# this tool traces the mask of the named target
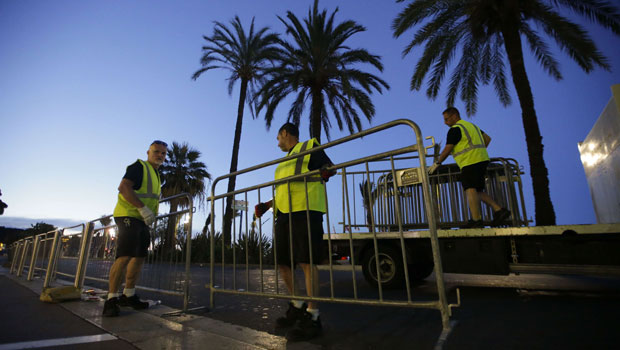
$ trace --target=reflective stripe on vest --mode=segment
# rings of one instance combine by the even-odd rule
[[[475,124],[460,119],[453,127],[458,127],[461,131],[461,140],[456,144],[451,153],[457,164],[460,168],[480,162],[489,160],[481,130]]]
[[[157,215],[158,211],[160,194],[161,194],[161,181],[158,173],[149,163],[138,159],[143,169],[142,183],[139,189],[135,191],[137,197],[150,209]],[[130,203],[119,193],[116,207],[115,207],[113,215],[116,217],[133,217],[142,220],[143,219],[136,207]]]
[[[305,211],[307,207],[306,204],[306,194],[310,210],[326,213],[325,200],[325,192],[324,185],[321,180],[320,176],[316,175],[306,178],[306,184],[303,179],[299,179],[283,183],[276,185],[275,209],[283,213],[289,213],[289,185],[290,187],[292,212]],[[275,174],[275,179],[280,180],[284,178],[309,172],[308,166],[310,158],[310,154],[280,163],[276,169]],[[312,148],[319,143],[314,138],[303,143],[297,143],[288,155],[294,155]]]

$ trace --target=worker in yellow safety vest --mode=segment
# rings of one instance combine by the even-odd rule
[[[319,174],[295,180],[277,183],[275,191],[275,198],[271,201],[255,205],[255,217],[260,217],[270,208],[274,208],[275,220],[275,241],[274,245],[279,271],[290,293],[294,295],[300,295],[293,287],[294,267],[298,263],[304,272],[307,296],[318,296],[319,284],[317,264],[321,263],[323,256],[323,215],[326,211],[325,182],[337,172],[328,169],[333,164],[322,149],[307,155],[279,163],[275,172],[275,180],[281,180],[291,176],[307,173],[314,170],[319,170]],[[285,316],[276,319],[276,328],[282,329],[290,328],[286,334],[287,339],[293,341],[307,340],[318,336],[322,330],[317,303],[312,301],[292,300]],[[298,154],[318,146],[318,141],[314,138],[304,142],[299,142],[299,131],[297,126],[291,123],[286,123],[279,130],[277,137],[279,148],[290,155]]]
[[[135,288],[150,242],[150,226],[154,223],[158,210],[161,191],[161,181],[158,169],[164,162],[167,152],[167,145],[164,141],[155,140],[150,146],[147,152],[147,161],[139,160],[127,167],[126,172],[118,188],[118,200],[113,214],[117,229],[117,243],[116,258],[110,270],[108,296],[103,309],[103,316],[108,317],[118,316],[120,312],[120,306],[129,306],[135,309],[145,309],[149,306],[148,302],[141,301],[135,292]],[[122,294],[118,292],[123,274],[126,276],[124,289]]]
[[[450,127],[447,137],[446,144],[438,159],[428,170],[429,174],[433,174],[444,160],[451,154],[461,170],[461,181],[466,194],[471,214],[471,218],[463,228],[473,228],[484,227],[481,214],[481,200],[491,207],[493,211],[493,217],[492,226],[500,225],[512,215],[510,211],[498,205],[489,195],[484,192],[486,171],[489,161],[487,150],[491,138],[473,123],[461,119],[458,109],[449,106],[443,113],[444,123]]]

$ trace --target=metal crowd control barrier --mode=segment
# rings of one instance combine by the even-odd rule
[[[49,258],[52,246],[52,243],[55,235],[58,230],[54,230],[46,233],[39,234],[34,236],[34,244],[33,251],[30,262],[30,266],[27,279],[30,281],[34,279],[36,273],[40,272],[44,273],[46,271],[46,267],[49,262]]]
[[[102,283],[101,288],[108,288],[110,266],[114,263],[116,253],[115,224],[109,224],[98,228],[96,224],[107,219],[111,220],[112,216],[105,216],[85,223],[48,232],[19,240],[11,245],[10,250],[12,255],[10,273],[21,276],[24,268],[28,268],[28,280],[32,280],[37,272],[45,272],[43,287],[49,287],[55,279],[68,279],[77,288],[83,288],[85,280]],[[189,302],[192,221],[194,209],[192,197],[187,192],[161,199],[160,203],[175,201],[178,205],[183,204],[184,209],[157,216],[154,224],[151,228],[151,242],[148,249],[148,255],[143,266],[137,289],[183,297],[183,311],[187,311]],[[184,215],[186,220],[180,221]]]
[[[16,265],[14,272],[17,276],[21,276],[27,259],[28,251],[30,251],[32,246],[32,238],[28,237],[20,240],[19,249],[17,255]]]
[[[164,294],[183,297],[183,311],[187,311],[189,303],[189,290],[191,279],[190,273],[192,220],[194,208],[191,195],[184,193],[161,199],[160,204],[166,202],[184,200],[188,207],[184,209],[157,216],[156,220],[151,229],[151,241],[149,245],[147,258],[144,263],[136,289]],[[85,254],[83,279],[100,284],[103,289],[108,287],[110,269],[115,260],[116,252],[116,238],[117,226],[109,215],[88,222],[93,228],[89,242],[84,247]],[[109,224],[99,227],[95,227],[96,222],[106,222],[110,220]],[[184,215],[186,220],[180,221]]]
[[[88,240],[90,225],[84,224],[80,224],[64,228],[56,232],[54,236],[45,278],[43,287],[46,288],[50,286],[52,281],[59,276],[70,278],[76,288],[81,288],[83,280],[80,274],[81,273],[80,264],[84,258],[83,248]],[[74,229],[80,229],[76,232],[72,231]],[[77,264],[72,261],[77,261]]]
[[[222,205],[222,217],[224,217],[224,201],[228,199],[242,204],[233,209],[240,210],[239,220],[245,219],[245,233],[242,232],[242,222],[238,226],[234,217],[231,237],[216,237],[215,220],[211,220],[210,239],[210,279],[207,286],[210,292],[210,304],[214,307],[215,293],[250,295],[254,296],[287,299],[301,299],[318,302],[334,302],[373,305],[386,305],[407,307],[436,309],[440,311],[444,333],[450,329],[450,307],[447,302],[437,235],[437,218],[432,199],[430,182],[426,170],[419,173],[426,222],[430,235],[438,295],[437,300],[427,301],[412,301],[406,262],[404,266],[407,284],[407,300],[395,300],[384,297],[381,278],[378,282],[378,298],[369,299],[360,297],[356,283],[356,274],[354,263],[349,266],[352,275],[353,295],[336,296],[334,286],[334,263],[332,259],[332,248],[328,193],[325,187],[326,222],[330,296],[319,296],[313,292],[308,296],[298,294],[295,285],[295,277],[291,281],[294,293],[290,294],[281,293],[278,280],[278,260],[284,255],[290,257],[291,271],[295,269],[292,242],[293,227],[290,213],[283,215],[289,217],[289,247],[277,247],[277,242],[273,237],[276,217],[274,212],[272,219],[272,247],[269,246],[269,239],[263,235],[263,221],[253,222],[250,229],[248,217],[249,195],[259,203],[265,201],[261,195],[261,189],[270,189],[269,195],[275,197],[275,186],[287,186],[289,195],[289,207],[291,203],[291,188],[295,186],[296,195],[305,196],[306,208],[309,202],[307,191],[309,184],[318,180],[319,169],[304,173],[296,172],[296,175],[223,194],[216,194],[216,186],[222,180],[261,169],[295,159],[301,164],[300,159],[313,153],[401,125],[411,127],[415,136],[415,144],[405,147],[333,165],[327,170],[340,170],[346,174],[346,169],[357,165],[365,167],[366,178],[370,178],[369,164],[374,161],[388,159],[391,164],[391,175],[396,178],[394,163],[396,155],[416,152],[420,168],[426,169],[426,151],[420,129],[413,121],[400,119],[307,150],[303,149],[297,154],[278,159],[219,177],[212,183],[212,192],[209,200],[211,204],[211,218],[215,217],[216,201],[220,200]],[[407,262],[403,231],[403,218],[395,182],[391,182],[396,198],[395,205],[396,221],[400,238],[400,250],[403,256],[403,261]],[[370,228],[373,235],[375,258],[379,249],[375,222],[371,222]],[[309,271],[312,291],[316,288],[316,272],[312,267]],[[250,242],[258,243],[258,259],[250,254]],[[311,252],[313,243],[310,237],[310,220],[307,220],[309,249]],[[244,274],[245,280],[244,288],[236,281]],[[309,253],[310,265],[322,263],[314,260],[313,255]],[[368,195],[373,191],[367,181],[365,189]],[[218,258],[221,269],[216,269],[216,254],[220,254]],[[227,270],[227,257],[233,258]],[[265,264],[273,266],[273,270],[263,268]],[[241,201],[236,201],[238,194],[243,196]],[[378,276],[380,266],[375,263]],[[306,219],[311,215],[306,209]],[[349,238],[353,239],[349,229]],[[347,191],[345,182],[343,190]],[[216,279],[216,272],[220,274]],[[371,205],[370,211],[373,218]],[[237,255],[238,250],[242,255]]]
[[[24,241],[23,239],[17,241],[12,244],[12,249],[10,250],[11,254],[11,262],[10,273],[12,274],[16,273],[22,246]]]
[[[351,228],[367,231],[371,229],[370,211],[368,205],[372,206],[373,219],[375,230],[383,232],[393,232],[398,230],[398,224],[395,199],[399,197],[403,227],[406,230],[424,228],[428,226],[425,213],[420,168],[411,168],[407,169],[396,169],[394,177],[391,169],[370,171],[367,178],[365,171],[349,172],[340,172],[347,187],[354,190],[348,194],[353,197],[353,222],[347,225],[342,220],[343,232]],[[430,176],[431,191],[438,217],[438,226],[442,228],[451,228],[460,227],[468,221],[469,215],[468,203],[460,182],[461,169],[455,164],[448,164],[439,167],[435,173]],[[512,212],[511,226],[527,226],[528,222],[526,214],[520,175],[521,171],[515,159],[493,158],[487,168],[486,181],[486,191],[499,205],[508,209]],[[356,210],[355,190],[359,186],[371,186],[371,191],[361,191],[363,213]],[[490,225],[492,220],[492,208],[483,205],[482,218],[486,225]],[[343,205],[347,199],[343,190]],[[356,183],[356,176],[363,179]],[[383,159],[376,162],[390,161]],[[364,196],[369,192],[371,196]],[[396,178],[396,186],[393,185]]]

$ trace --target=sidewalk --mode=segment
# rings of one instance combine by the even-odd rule
[[[43,284],[41,280],[27,281],[22,277],[12,276],[6,268],[0,268],[0,286],[3,296],[0,306],[4,311],[0,323],[0,350],[25,348],[34,344],[20,344],[24,342],[47,340],[52,343],[34,343],[35,347],[55,345],[54,349],[111,349],[119,350],[132,349],[196,349],[200,348],[219,349],[246,349],[250,350],[271,349],[319,349],[317,345],[306,343],[288,344],[285,338],[201,316],[185,315],[162,318],[161,314],[177,311],[161,304],[142,312],[138,312],[128,308],[123,308],[119,317],[105,319],[101,315],[103,301],[75,301],[56,304],[45,304],[38,299]]]

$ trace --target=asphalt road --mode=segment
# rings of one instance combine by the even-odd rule
[[[457,286],[461,294],[461,307],[453,309],[453,327],[442,349],[620,349],[620,323],[616,314],[620,307],[620,279],[570,276],[533,275],[505,276],[481,276],[446,274],[446,283],[449,302],[455,304]],[[325,349],[433,349],[442,330],[439,311],[435,310],[329,303],[321,303],[320,308],[324,331],[322,336],[311,341]],[[214,307],[198,311],[204,316],[274,334],[274,322],[287,308],[286,301],[277,298],[216,294]],[[209,279],[209,269],[205,266],[193,266],[190,293],[190,307],[209,306],[209,294],[205,286]],[[350,271],[334,271],[334,292],[336,296],[353,296],[352,275]],[[412,300],[433,300],[437,298],[435,283],[432,275],[428,280],[412,287]],[[246,270],[237,269],[236,289],[259,290],[260,273],[251,269],[249,277],[250,285],[246,286]],[[359,298],[377,298],[377,291],[364,281],[360,271],[355,274]],[[162,301],[166,305],[181,308],[182,298],[141,291],[141,296]],[[265,290],[274,293],[277,284],[280,293],[285,293],[284,284],[275,282],[273,271],[264,271]],[[216,285],[232,286],[232,269],[227,267],[222,276],[221,269],[216,269]],[[331,294],[329,271],[321,270],[321,295],[326,296]],[[400,291],[384,291],[384,299],[403,300],[407,293]]]
[[[620,336],[617,312],[620,308],[620,281],[612,279],[558,276],[514,276],[510,277],[447,275],[448,297],[451,303],[456,302],[456,288],[461,285],[461,307],[454,309],[451,320],[456,322],[444,345],[443,349],[620,349]],[[433,349],[441,332],[440,312],[434,310],[324,303],[320,307],[324,328],[324,335],[311,342],[322,345],[326,349]],[[209,317],[273,333],[274,319],[282,315],[286,307],[283,300],[217,295],[215,308],[207,313]],[[423,300],[436,298],[434,280],[413,287],[413,300]],[[359,284],[362,295],[370,295],[375,291],[362,280]],[[383,297],[397,299],[403,296],[403,292],[389,291]],[[327,284],[322,282],[322,295],[329,293]],[[341,288],[346,289],[347,285],[343,282]],[[325,272],[320,279],[325,282]]]
[[[43,347],[49,349],[68,350],[72,349],[87,350],[103,350],[108,349],[125,350],[136,349],[134,346],[109,334],[103,330],[82,319],[56,304],[41,303],[37,295],[30,290],[18,284],[4,276],[0,276],[0,284],[2,291],[0,305],[2,312],[0,319],[0,347],[15,348]],[[52,346],[59,343],[70,344]],[[94,340],[97,336],[101,340]]]

